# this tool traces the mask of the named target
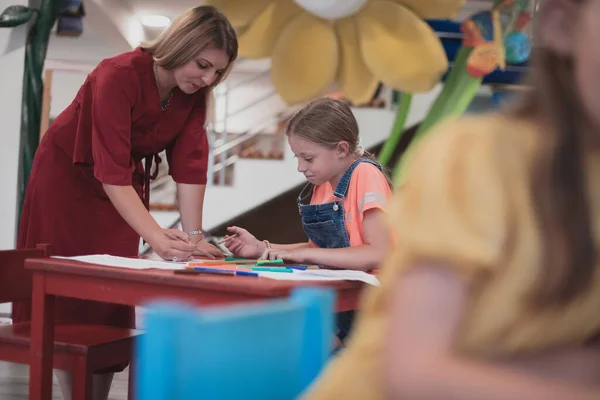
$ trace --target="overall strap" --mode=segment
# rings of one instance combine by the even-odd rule
[[[343,199],[346,197],[348,189],[352,174],[358,165],[364,162],[369,163],[377,167],[381,172],[382,168],[381,165],[375,161],[369,158],[362,158],[357,160],[347,169],[337,185],[334,192],[334,196],[338,198]]]
[[[297,198],[297,203],[299,206],[303,204],[304,201],[307,197],[312,196],[314,185],[309,182],[303,188],[299,194]]]

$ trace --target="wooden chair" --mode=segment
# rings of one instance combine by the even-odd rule
[[[136,342],[137,392],[140,400],[240,399],[249,400],[290,400],[295,398],[313,381],[329,358],[334,325],[333,317],[335,293],[332,289],[302,288],[294,291],[290,298],[237,306],[217,307],[200,310],[184,304],[169,302],[156,302],[150,305],[145,316],[146,334]]]
[[[126,363],[131,360],[134,338],[143,332],[137,330],[95,325],[56,325],[55,334],[53,368],[61,370],[70,371],[72,375],[72,400],[88,400],[92,398],[92,381],[94,371]],[[27,300],[31,300],[32,292],[32,273],[23,267],[25,259],[47,257],[51,251],[50,246],[40,245],[35,249],[13,250],[0,251],[0,303]],[[24,364],[29,364],[31,327],[29,322],[4,325],[0,325],[0,360]],[[131,389],[129,393],[131,399],[132,395]]]

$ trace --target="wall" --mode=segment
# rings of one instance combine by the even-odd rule
[[[15,28],[0,28],[0,77],[3,94],[0,98],[0,104],[2,127],[2,144],[0,148],[0,186],[3,192],[0,201],[0,249],[12,248],[15,242],[17,195],[21,114],[22,84],[23,77],[26,33],[26,25]],[[0,0],[0,12],[10,5],[27,5],[27,1],[21,0]]]
[[[87,76],[86,72],[56,70],[55,72],[53,70],[50,114],[51,118],[55,118],[61,112],[72,102],[77,92],[85,80]]]
[[[14,247],[16,230],[16,219],[19,155],[22,85],[24,65],[26,26],[22,26],[15,28],[0,28],[0,83],[3,93],[0,97],[0,117],[2,122],[0,154],[0,188],[2,188],[0,199],[0,249],[6,249]],[[27,1],[21,0],[0,0],[0,12],[10,5],[27,5]],[[9,312],[10,308],[8,305],[0,304],[0,314]]]

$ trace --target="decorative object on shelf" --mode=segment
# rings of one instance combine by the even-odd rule
[[[83,18],[85,15],[85,9],[82,0],[62,0],[61,11],[57,24],[57,29],[56,34],[59,36],[70,36],[77,37],[81,35],[83,31]]]
[[[370,101],[380,82],[402,92],[425,92],[434,87],[448,68],[448,62],[439,38],[425,20],[451,18],[463,4],[465,0],[209,0],[208,3],[217,7],[228,17],[239,33],[240,55],[251,59],[271,57],[273,82],[278,93],[289,104],[301,103],[322,95],[335,83],[346,98],[355,104],[362,104]]]

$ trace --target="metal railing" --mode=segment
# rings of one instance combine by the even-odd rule
[[[232,86],[224,82],[219,90],[214,91],[212,101],[214,105],[212,120],[207,124],[207,132],[211,149],[209,157],[208,180],[211,184],[222,185],[226,183],[226,169],[235,164],[240,158],[235,150],[255,139],[269,127],[280,122],[282,117],[289,114],[289,110],[282,108],[264,112],[269,109],[268,102],[278,97],[274,88],[269,90],[264,94],[250,100],[235,110],[230,110],[230,98],[242,89],[250,89],[261,79],[269,78],[270,70],[266,70],[244,79]],[[263,115],[257,118],[248,119],[244,130],[240,132],[230,132],[231,120],[255,108],[260,110]]]

